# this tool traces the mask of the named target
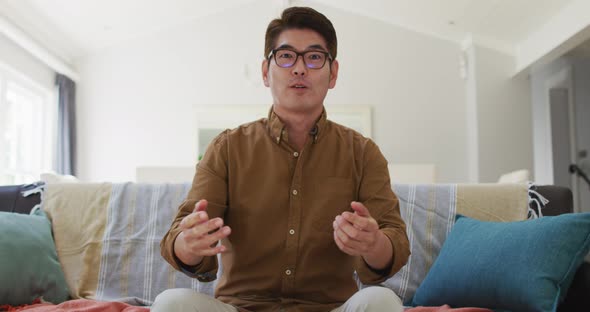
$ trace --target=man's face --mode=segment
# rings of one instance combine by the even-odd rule
[[[316,69],[308,68],[303,61],[303,57],[299,56],[293,67],[283,68],[278,66],[273,55],[270,59],[263,61],[262,69],[264,84],[271,89],[274,104],[278,109],[300,112],[317,111],[322,105],[328,89],[335,87],[339,65],[335,59],[332,63],[328,59],[322,68]],[[317,32],[307,29],[289,29],[282,32],[277,39],[275,49],[284,48],[302,53],[308,51],[319,51],[328,52],[325,40]]]

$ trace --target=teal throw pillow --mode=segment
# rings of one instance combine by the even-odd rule
[[[458,215],[453,229],[442,246],[440,253],[424,280],[418,288],[412,300],[412,306],[439,306],[445,304],[455,307],[479,307],[499,310],[520,311],[555,311],[567,292],[576,271],[583,261],[590,248],[590,213],[571,213],[556,216],[516,222],[485,222]]]
[[[51,230],[51,224],[49,220],[41,209],[35,208],[30,215],[4,212],[0,212],[0,305],[4,304],[15,305],[31,304],[37,298],[41,297],[45,300],[54,303],[60,303],[68,299],[69,293],[61,266],[58,260]]]

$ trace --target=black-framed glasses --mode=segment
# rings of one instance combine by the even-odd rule
[[[293,50],[287,49],[273,49],[268,56],[268,58],[274,57],[275,63],[280,67],[285,68],[289,68],[295,65],[297,61],[299,56],[301,56],[303,60],[306,67],[310,69],[322,69],[328,59],[332,62],[332,58],[328,52],[323,51],[313,50],[302,52],[298,52]]]

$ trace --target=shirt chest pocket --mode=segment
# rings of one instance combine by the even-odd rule
[[[333,228],[332,224],[336,216],[346,211],[352,211],[351,202],[357,199],[357,194],[356,187],[352,179],[336,177],[318,177],[313,179],[307,192],[309,196],[306,200],[307,203],[306,208],[309,219],[312,223],[312,227],[316,230],[324,232],[333,232]]]

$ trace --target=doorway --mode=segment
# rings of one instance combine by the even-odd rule
[[[576,176],[572,175],[569,169],[571,165],[576,163],[576,148],[575,125],[573,103],[569,89],[564,87],[558,87],[549,89],[549,104],[552,154],[553,174],[553,184],[571,189],[574,196],[574,207],[575,211],[579,211],[575,206],[579,206],[578,202],[578,188]]]
[[[587,122],[590,118],[590,63],[567,57],[562,57],[550,63],[536,68],[531,73],[531,86],[533,105],[533,128],[534,150],[534,181],[538,184],[552,184],[567,187],[573,192],[573,204],[575,212],[590,212],[590,188],[583,179],[571,173],[570,168],[571,164],[580,165],[587,162],[586,151],[590,149],[590,123]]]

